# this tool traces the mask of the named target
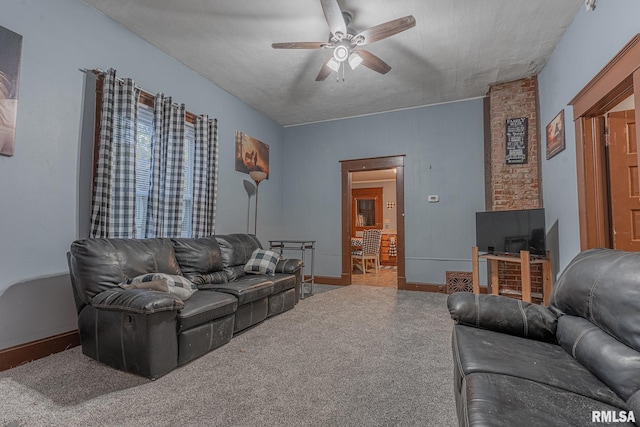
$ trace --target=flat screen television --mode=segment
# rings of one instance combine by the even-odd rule
[[[545,217],[544,208],[537,209],[476,212],[476,245],[481,252],[500,254],[519,254],[521,250],[528,250],[533,256],[546,256],[545,231]]]

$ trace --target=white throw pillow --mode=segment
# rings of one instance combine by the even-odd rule
[[[183,300],[187,299],[197,290],[197,286],[183,276],[166,274],[164,273],[150,273],[128,279],[119,285],[121,288],[128,289],[134,287],[140,287],[140,284],[162,281],[167,285],[168,292]],[[157,289],[155,286],[150,289]]]

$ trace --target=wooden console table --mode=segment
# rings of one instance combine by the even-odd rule
[[[491,293],[494,295],[499,295],[499,285],[498,262],[501,261],[521,264],[521,273],[522,301],[531,302],[531,264],[542,264],[543,282],[543,304],[548,306],[552,286],[551,277],[551,262],[548,250],[545,258],[531,258],[529,251],[521,251],[519,256],[500,255],[490,254],[479,254],[478,247],[474,246],[472,250],[472,270],[473,290],[474,294],[480,294],[479,265],[479,258],[487,259],[490,263],[491,269]]]

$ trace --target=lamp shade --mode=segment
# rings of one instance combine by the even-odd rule
[[[358,66],[363,62],[363,59],[356,51],[349,56],[348,61],[349,64],[352,70],[356,68]]]
[[[341,63],[336,60],[333,58],[332,58],[327,62],[327,66],[332,70],[336,72],[339,70]]]
[[[266,178],[267,174],[266,172],[256,170],[254,171],[249,172],[250,177],[257,183],[259,183],[263,181]]]

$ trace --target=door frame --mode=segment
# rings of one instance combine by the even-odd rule
[[[352,225],[351,212],[351,192],[352,188],[351,172],[391,169],[396,169],[396,197],[397,245],[397,287],[402,290],[406,289],[405,260],[404,250],[405,234],[404,211],[404,160],[406,155],[347,160],[340,161],[341,167],[342,223],[342,271],[340,281],[341,285],[351,285],[351,229]]]
[[[609,233],[610,225],[608,210],[608,185],[606,181],[604,148],[602,144],[602,115],[628,96],[633,95],[634,99],[636,123],[640,123],[640,34],[636,34],[625,46],[569,103],[573,108],[573,115],[575,128],[580,237],[581,250],[599,247],[612,247]],[[640,142],[640,126],[636,126],[636,138]],[[640,161],[640,149],[638,155]]]

